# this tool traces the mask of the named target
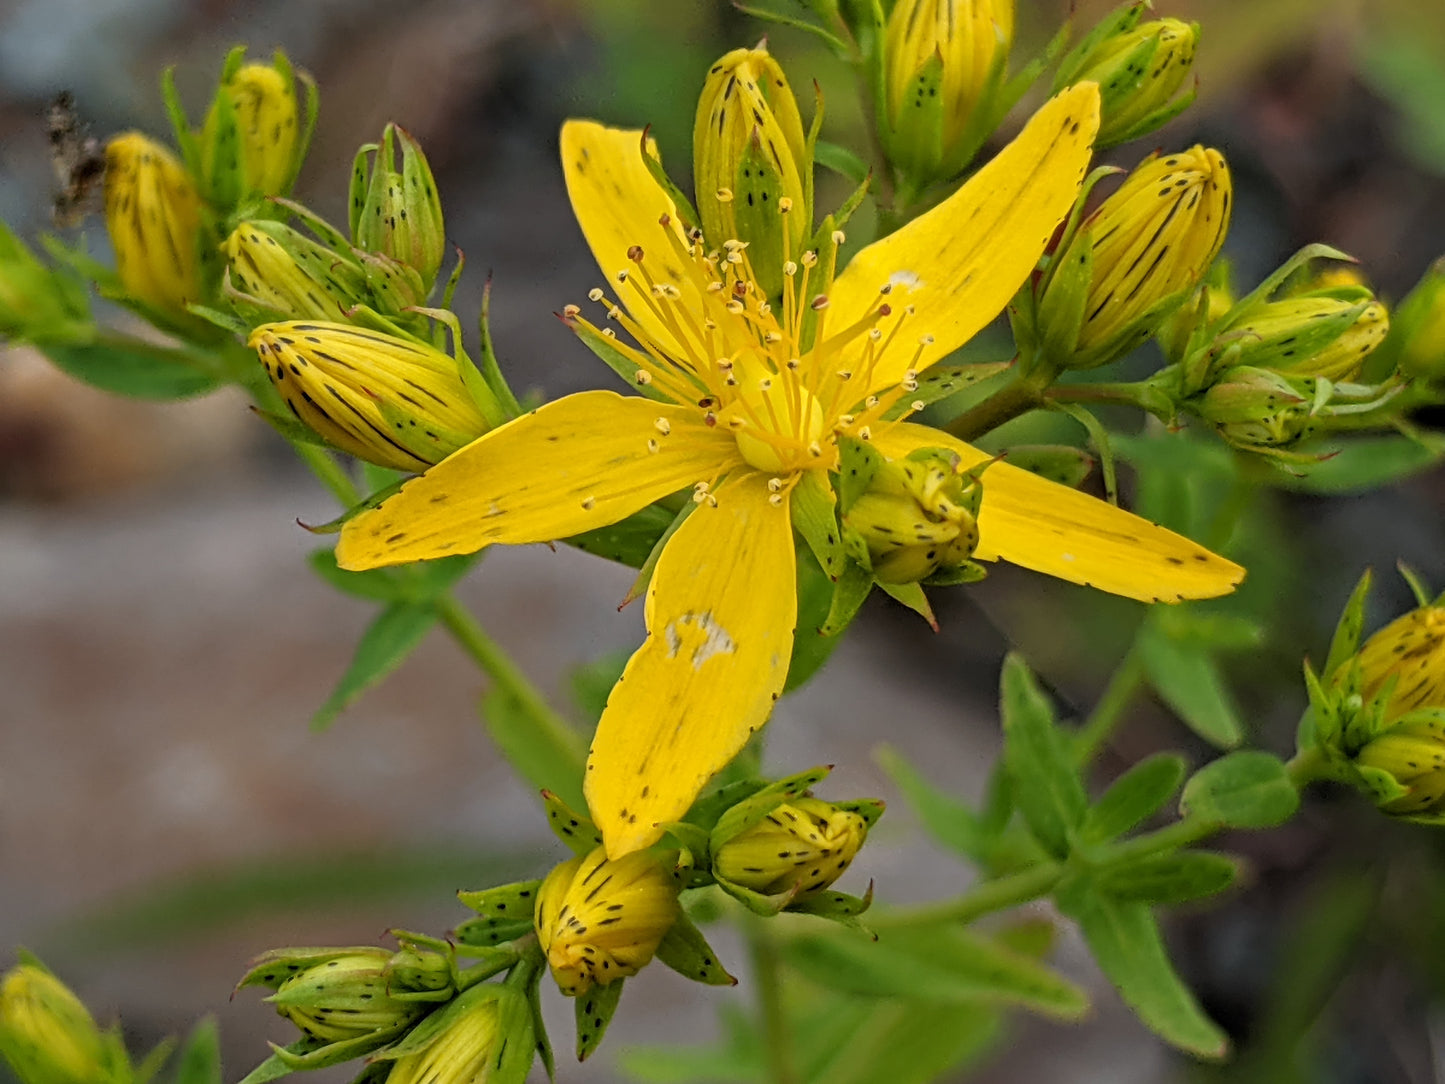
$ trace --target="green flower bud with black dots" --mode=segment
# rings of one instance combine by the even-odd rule
[[[756,825],[724,843],[713,856],[713,871],[718,879],[767,896],[787,894],[795,900],[828,887],[844,873],[867,839],[868,823],[858,812],[842,809],[816,798],[802,797],[778,806]]]
[[[415,1021],[431,1007],[429,1002],[405,998],[406,989],[397,982],[395,989],[388,967],[393,954],[383,949],[345,950],[328,959],[317,961],[285,980],[267,1000],[306,1036],[332,1044],[370,1036],[395,1035]]]
[[[357,264],[285,224],[272,221],[249,221],[239,224],[221,247],[227,261],[225,276],[233,309],[255,323],[284,319],[344,321],[352,309],[371,300],[365,274]]]
[[[484,434],[490,427],[472,394],[486,391],[480,380],[465,382],[461,362],[427,345],[359,327],[318,321],[270,323],[255,328],[247,344],[257,351],[265,371],[297,419],[331,445],[367,461],[402,471],[422,471]]]
[[[798,106],[779,64],[761,47],[730,51],[710,68],[696,110],[693,145],[695,182],[699,214],[706,242],[718,250],[730,242],[743,242],[756,284],[771,298],[781,295],[785,263],[800,258],[812,228],[811,163]]]
[[[1357,378],[1368,356],[1385,340],[1390,325],[1386,308],[1360,287],[1365,299],[1305,295],[1269,302],[1252,310],[1247,319],[1231,326],[1227,334],[1237,339],[1239,363],[1295,376],[1323,377],[1333,382],[1350,382]]]
[[[314,86],[306,75],[297,76],[283,52],[277,50],[271,64],[244,63],[245,48],[236,48],[229,56],[200,134],[201,173],[208,198],[223,211],[251,201],[289,193],[307,149],[311,115],[315,114]],[[298,81],[303,84],[309,97],[304,111],[298,95]]]
[[[1141,18],[1150,5],[1147,0],[1135,0],[1107,16],[1063,61],[1055,81],[1055,92],[1085,80],[1098,83],[1101,97],[1101,123],[1095,146],[1101,149],[1142,137],[1162,126],[1190,105],[1196,96],[1193,88],[1181,92],[1193,66],[1200,26],[1171,18],[1140,23]]]
[[[979,472],[959,472],[955,458],[944,452],[926,450],[904,459],[882,463],[865,490],[848,508],[843,517],[845,542],[859,563],[870,569],[878,582],[888,584],[915,583],[939,575],[977,568],[970,560],[980,538],[977,521],[984,485]]]
[[[650,962],[663,939],[679,918],[679,881],[658,855],[648,851],[635,851],[613,861],[600,846],[587,855],[576,857],[554,868],[540,886],[535,913],[536,935],[561,993],[574,998],[596,985],[605,986],[635,974]]]
[[[524,1084],[536,1052],[536,1037],[531,1009],[526,993],[510,984],[481,983],[471,987],[397,1043],[372,1056],[373,1063],[390,1062],[386,1084]]]
[[[1313,409],[1316,384],[1309,378],[1294,378],[1266,369],[1239,366],[1226,371],[1204,394],[1195,408],[1199,416],[1212,424],[1227,442],[1243,449],[1278,448],[1298,442],[1315,430]]]
[[[445,254],[445,232],[443,212],[432,171],[418,142],[394,124],[387,124],[380,143],[362,146],[354,161],[349,202],[349,220],[353,244],[362,251],[384,255],[414,270],[421,280],[423,297],[431,292]],[[401,157],[400,171],[395,164],[398,145]]]
[[[118,1065],[112,1043],[108,1044],[88,1010],[68,988],[45,969],[33,963],[22,963],[6,974],[0,984],[0,1052],[23,1084],[106,1084],[117,1079],[116,1069],[127,1068],[122,1057]]]

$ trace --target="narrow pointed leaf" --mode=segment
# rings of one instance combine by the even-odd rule
[[[340,713],[366,690],[378,683],[396,669],[421,642],[436,621],[435,609],[428,604],[396,603],[383,610],[367,629],[359,642],[351,664],[332,694],[311,720],[311,728],[314,733],[326,729]]]
[[[1013,785],[1014,799],[1037,840],[1056,857],[1065,857],[1070,849],[1070,834],[1081,823],[1087,808],[1087,796],[1076,769],[1069,739],[1056,725],[1053,709],[1021,657],[1013,653],[1005,660],[1001,688],[1001,710],[1005,741],[1004,761]]]

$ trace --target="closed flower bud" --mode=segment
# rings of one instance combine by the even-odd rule
[[[254,330],[247,344],[257,350],[264,369],[296,417],[331,445],[367,461],[404,471],[421,471],[484,434],[489,427],[463,379],[459,361],[427,345],[348,325],[318,322],[287,322],[262,325]]]
[[[1188,151],[1146,159],[1081,225],[1053,261],[1038,305],[1041,337],[1059,356],[1049,359],[1060,368],[1086,369],[1111,362],[1141,344],[1182,301],[1185,293],[1203,278],[1223,243],[1230,216],[1232,185],[1224,158],[1215,150],[1197,146]]]
[[[1133,2],[1115,11],[1064,60],[1055,83],[1055,92],[1078,82],[1093,81],[1099,84],[1101,99],[1101,123],[1095,146],[1102,148],[1132,140],[1153,132],[1193,102],[1194,90],[1179,93],[1192,69],[1199,33],[1199,25],[1170,18],[1140,23],[1140,19],[1149,6],[1148,2]]]
[[[982,484],[975,474],[957,472],[953,461],[942,452],[883,463],[866,488],[844,514],[845,539],[860,562],[870,567],[878,583],[914,583],[942,573],[966,569],[979,539],[977,517],[982,496]]]
[[[1170,362],[1181,362],[1188,354],[1191,341],[1197,332],[1205,334],[1208,325],[1217,323],[1236,302],[1228,285],[1206,282],[1199,287],[1195,293],[1166,317],[1154,336]]]
[[[163,146],[135,131],[112,138],[106,147],[105,216],[122,286],[131,298],[170,316],[184,316],[187,304],[202,302],[205,295],[202,266],[202,207],[199,192],[180,162]]]
[[[1384,306],[1366,295],[1366,301],[1326,296],[1300,296],[1267,303],[1251,310],[1248,319],[1230,328],[1229,335],[1238,339],[1240,363],[1294,375],[1323,377],[1333,382],[1350,382],[1358,376],[1367,356],[1385,340],[1390,321]]]
[[[724,843],[713,857],[713,870],[718,879],[770,896],[787,893],[796,899],[829,887],[847,868],[866,840],[869,823],[858,813],[837,808],[827,802],[809,797],[802,797],[778,806],[757,824]]]
[[[390,1061],[390,1068],[385,1078],[387,1084],[524,1084],[537,1049],[532,1017],[526,994],[512,987],[495,983],[482,983],[471,987],[400,1042],[374,1056],[373,1061]]]
[[[1407,375],[1434,381],[1445,379],[1445,261],[1439,261],[1428,270],[1423,278],[1395,309],[1390,341],[1398,368]]]
[[[715,248],[735,239],[748,245],[748,256],[757,284],[772,298],[782,293],[784,262],[800,256],[812,227],[808,177],[811,165],[798,106],[779,65],[764,48],[732,50],[710,69],[697,105],[694,133],[694,172],[699,213],[706,240]]]
[[[915,191],[955,176],[962,171],[994,125],[995,101],[1008,60],[1014,29],[1014,0],[898,0],[886,23],[882,56],[881,96],[876,108],[880,141],[889,160]]]
[[[107,1046],[90,1013],[68,988],[42,967],[24,962],[7,973],[0,983],[0,1051],[23,1084],[100,1084],[111,1079]]]
[[[287,225],[272,221],[249,221],[241,223],[221,246],[227,262],[226,277],[234,293],[232,304],[245,315],[265,320],[344,320],[350,310],[369,301],[366,276],[359,266]]]
[[[1380,808],[1389,813],[1406,816],[1423,816],[1445,812],[1445,712],[1420,712],[1400,719],[1369,741],[1355,756],[1356,765],[1385,772],[1405,790],[1405,794],[1388,798],[1380,803]]]
[[[586,856],[574,858],[551,871],[539,889],[535,913],[536,933],[558,987],[567,996],[579,996],[596,985],[604,986],[637,973],[650,962],[664,936],[679,918],[679,883],[656,855],[642,850],[611,861],[600,846]]]
[[[284,55],[278,52],[272,64],[241,63],[245,50],[239,49],[232,52],[201,131],[201,159],[207,194],[218,207],[230,208],[248,200],[288,193],[306,149],[295,75]]]
[[[1305,438],[1313,429],[1313,381],[1308,378],[1292,378],[1270,370],[1239,366],[1224,373],[1204,394],[1196,409],[1200,417],[1213,424],[1225,441],[1245,449],[1284,447]]]
[[[385,128],[380,145],[364,145],[354,161],[350,199],[350,226],[354,245],[366,252],[382,254],[415,270],[423,285],[423,295],[431,290],[445,254],[445,234],[443,212],[432,172],[419,144],[405,131],[390,123]],[[396,167],[397,143],[402,157],[400,172]]]
[[[431,1004],[403,996],[408,990],[400,982],[395,983],[387,970],[392,954],[380,948],[373,950],[348,950],[314,962],[284,981],[268,999],[279,1014],[289,1019],[306,1036],[329,1043],[339,1043],[371,1036],[385,1037],[395,1034],[422,1016]]]
[[[1362,695],[1368,702],[1388,690],[1388,703],[1384,706],[1383,719],[1388,724],[1408,712],[1422,708],[1445,708],[1445,607],[1425,606],[1406,613],[1368,638],[1358,652]]]

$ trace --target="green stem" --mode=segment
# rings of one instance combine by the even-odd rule
[[[1296,754],[1286,765],[1286,770],[1291,781],[1297,789],[1301,790],[1310,783],[1330,778],[1331,774],[1328,764],[1318,748],[1312,746],[1299,750]]]
[[[550,746],[558,762],[567,765],[569,776],[582,779],[586,753],[584,740],[550,705],[511,658],[485,631],[473,616],[450,595],[443,595],[434,602],[439,616],[459,644],[498,688],[512,698],[532,721],[536,737]]]
[[[757,989],[768,1074],[771,1084],[797,1084],[798,1077],[794,1067],[791,1037],[782,996],[782,979],[781,962],[772,932],[765,924],[765,920],[758,919],[748,923],[748,930],[755,984]]]
[[[947,424],[944,429],[954,436],[966,441],[974,440],[1013,419],[1043,404],[1042,389],[1036,380],[1017,376],[1000,390],[972,407]]]
[[[1145,674],[1143,664],[1136,646],[1132,646],[1114,672],[1091,714],[1075,736],[1075,755],[1077,763],[1082,766],[1088,764],[1108,740],[1123,720],[1135,697],[1143,687]]]
[[[870,924],[880,929],[890,926],[953,922],[968,924],[990,913],[1011,908],[1047,895],[1064,875],[1063,864],[1048,861],[1014,874],[984,882],[961,896],[949,901],[895,910],[872,920]]]
[[[292,442],[292,447],[316,477],[346,510],[360,503],[362,498],[350,476],[331,454],[319,447],[298,442]]]
[[[1191,845],[1218,832],[1222,826],[1216,821],[1187,816],[1178,822],[1107,848],[1105,861],[1110,864],[1134,860],[1162,852],[1171,852]]]

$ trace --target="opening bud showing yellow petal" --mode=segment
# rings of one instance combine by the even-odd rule
[[[219,209],[227,210],[262,197],[289,194],[305,153],[311,123],[303,121],[303,111],[298,98],[297,76],[283,52],[277,51],[271,64],[244,63],[245,48],[239,47],[230,53],[200,134],[200,163],[207,196]],[[308,113],[314,112],[314,100],[308,100]],[[314,88],[305,80],[309,95],[314,95]]]
[[[371,301],[366,276],[359,265],[285,224],[272,221],[243,221],[221,246],[227,262],[225,276],[233,309],[254,323],[269,320],[344,320],[351,309]]]
[[[1445,379],[1445,259],[1436,262],[1413,289],[1395,308],[1391,335],[1387,341],[1397,367],[1407,375],[1434,381]]]
[[[1358,377],[1367,357],[1384,341],[1390,325],[1386,308],[1360,287],[1350,292],[1364,292],[1364,301],[1326,296],[1301,296],[1268,303],[1254,309],[1246,320],[1232,326],[1229,335],[1237,337],[1240,363],[1293,375],[1322,377],[1335,382],[1351,382]]]
[[[844,538],[852,554],[882,584],[916,583],[941,575],[965,573],[964,579],[981,579],[982,569],[970,560],[979,539],[977,520],[984,490],[979,471],[959,472],[956,458],[945,452],[925,450],[907,458],[882,463],[864,492],[853,501],[843,516]]]
[[[424,294],[431,292],[445,254],[445,234],[443,213],[433,174],[419,144],[408,133],[393,124],[386,125],[380,144],[363,145],[354,161],[349,202],[349,222],[353,242],[359,249],[391,258],[415,270],[422,280]],[[395,166],[398,144],[402,158],[399,172]]]
[[[1412,713],[1401,719],[1367,743],[1354,758],[1357,766],[1386,773],[1406,793],[1391,795],[1380,794],[1380,809],[1392,814],[1418,817],[1445,814],[1445,711]]]
[[[417,991],[402,983],[389,970],[393,953],[380,949],[341,950],[328,958],[309,960],[301,969],[281,983],[267,1000],[307,1037],[333,1044],[370,1037],[384,1040],[399,1033],[424,1015],[438,999],[434,994],[449,985],[443,974],[441,987],[423,988],[424,1000],[413,996]]]
[[[88,1010],[66,986],[39,965],[24,962],[6,974],[0,984],[0,1050],[22,1084],[101,1084],[112,1079],[110,1055],[105,1041]]]
[[[387,1084],[524,1084],[532,1064],[537,1043],[527,994],[511,985],[491,982],[474,985],[400,1041],[373,1056],[373,1061],[390,1061]]]
[[[135,131],[114,137],[106,147],[105,216],[121,283],[130,298],[167,317],[187,317],[186,305],[203,301],[207,295],[202,264],[202,247],[208,243],[202,234],[202,205],[199,192],[180,162],[162,145]]]
[[[1413,710],[1424,708],[1445,708],[1445,607],[1423,606],[1405,614],[1369,637],[1357,654],[1361,677],[1361,694],[1368,701],[1382,695],[1386,697],[1382,718],[1388,723]]]
[[[1232,186],[1225,160],[1217,151],[1197,145],[1190,150],[1146,159],[1071,235],[1050,263],[1037,303],[1039,332],[1050,363],[1057,368],[1087,369],[1112,362],[1145,341],[1205,275],[1223,243],[1230,216]]]
[[[800,257],[812,228],[810,171],[812,167],[799,109],[781,68],[765,48],[732,50],[710,68],[697,106],[694,133],[694,173],[699,216],[708,245],[720,249],[730,241],[743,241],[756,283],[769,298],[781,295],[786,261]]]
[[[1095,81],[1100,87],[1102,119],[1095,145],[1102,148],[1139,138],[1162,126],[1190,105],[1196,94],[1192,88],[1180,94],[1193,66],[1200,26],[1170,18],[1140,23],[1140,19],[1150,6],[1148,0],[1136,0],[1113,11],[1064,59],[1055,82],[1054,92],[1083,81]]]
[[[462,367],[469,365],[422,343],[349,325],[317,321],[270,323],[256,328],[248,340],[277,390],[298,419],[328,443],[366,461],[404,471],[422,471],[488,431],[489,426],[472,393],[487,394],[482,380],[465,380]]]
[[[785,893],[793,900],[830,887],[846,870],[866,840],[869,824],[859,813],[837,807],[816,798],[804,797],[777,806],[759,823],[724,843],[713,856],[713,872],[718,879],[770,897]]]
[[[557,985],[565,995],[575,997],[596,986],[605,986],[635,974],[651,961],[660,943],[681,914],[678,902],[679,882],[660,856],[646,851],[634,852],[616,860],[607,860],[605,848],[598,847],[587,855],[574,858],[552,870],[540,887],[535,912],[536,933]]]
[[[876,105],[878,132],[884,152],[912,195],[961,172],[996,125],[1001,110],[998,102],[1014,32],[1014,0],[898,0],[886,22]]]

